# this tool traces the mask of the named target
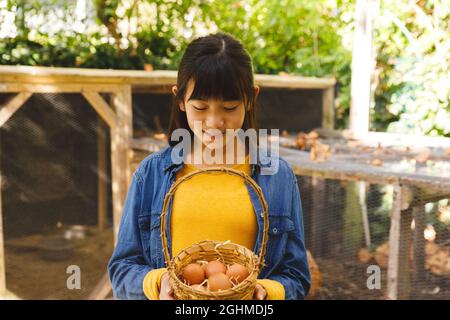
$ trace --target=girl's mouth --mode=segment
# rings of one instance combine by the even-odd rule
[[[221,130],[219,134],[216,130],[203,130],[203,138],[206,140],[211,141],[217,139],[219,137],[224,135],[225,134],[221,132]]]

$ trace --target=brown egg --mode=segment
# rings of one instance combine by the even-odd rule
[[[192,287],[192,288],[196,290],[203,291],[201,292],[205,292],[207,291],[206,287],[200,284],[195,284],[190,286]]]
[[[239,283],[241,282],[249,276],[249,273],[246,267],[240,264],[236,263],[228,267],[227,275],[233,282],[234,283]]]
[[[222,273],[225,274],[227,270],[224,264],[221,262],[217,260],[213,260],[215,261],[211,261],[206,265],[205,270],[205,274],[208,278],[214,274],[218,273]]]
[[[183,279],[187,281],[189,285],[195,284],[199,284],[203,282],[205,278],[205,275],[203,269],[200,265],[195,263],[192,263],[188,265],[183,269],[182,274]]]
[[[223,273],[218,272],[212,275],[208,278],[209,285],[209,289],[212,291],[226,290],[232,287],[232,283],[230,281],[229,277]]]

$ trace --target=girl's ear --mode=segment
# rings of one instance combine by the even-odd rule
[[[172,92],[174,96],[176,96],[178,92],[178,89],[176,85],[174,85],[171,89]],[[180,110],[184,112],[185,112],[185,110],[184,103],[182,102],[180,102],[179,105]]]
[[[260,91],[260,87],[258,86],[254,86],[254,102],[256,101],[257,97],[258,96]],[[249,110],[247,111],[250,111],[251,107],[252,106],[249,106]]]
[[[256,101],[257,96],[258,96],[260,91],[260,87],[259,86],[255,86],[254,89],[255,93],[254,97]]]

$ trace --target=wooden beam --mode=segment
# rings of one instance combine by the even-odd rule
[[[334,93],[334,87],[331,87],[322,91],[322,127],[328,129],[334,129],[335,123],[335,114]]]
[[[414,222],[414,230],[413,249],[414,247],[413,254],[413,293],[419,292],[421,286],[425,281],[425,244],[424,231],[426,226],[425,211],[425,205],[420,205],[413,208]]]
[[[100,231],[104,230],[106,226],[108,197],[107,194],[107,162],[106,155],[107,157],[106,148],[106,133],[103,127],[102,120],[98,116],[97,123],[97,164],[98,186],[98,226]]]
[[[75,83],[68,84],[60,83],[44,84],[28,83],[6,82],[0,80],[0,93],[17,92],[46,93],[78,93],[84,90],[88,91],[103,92],[110,92],[114,91],[119,90],[121,86],[114,84],[107,84],[103,83],[91,84],[84,83],[74,84]]]
[[[0,296],[2,296],[6,294],[6,276],[5,261],[4,240],[3,220],[2,205],[2,173],[0,169]]]
[[[0,66],[0,84],[11,82],[20,83],[45,84],[92,85],[105,84],[150,86],[171,86],[176,84],[177,76],[177,71],[173,70],[155,70],[151,72],[136,70],[118,70],[96,69],[70,68],[40,67],[26,66]],[[276,75],[254,74],[255,83],[263,87],[272,88],[305,89],[326,89],[334,86],[337,81],[333,78],[324,78],[306,77],[291,75]],[[2,90],[2,85],[0,85],[0,93]]]
[[[122,155],[124,158],[122,161],[124,162],[124,166],[122,167],[125,172],[126,176],[126,182],[123,197],[125,200],[126,192],[130,182],[129,177],[131,176],[130,161],[131,163],[132,154],[130,146],[130,142],[133,137],[132,106],[132,101],[131,86],[124,86],[121,90],[117,92],[112,95],[112,102],[115,107],[120,123],[120,127],[123,141],[122,145],[123,145]]]
[[[118,121],[117,129],[112,132],[113,137],[111,150],[112,154],[113,178],[113,219],[114,237],[117,239],[118,232],[123,206],[125,202],[128,188],[131,177],[131,162],[132,152],[129,144],[132,137],[132,107],[131,86],[123,86],[121,90],[112,94],[112,103],[115,109]]]
[[[111,291],[111,285],[108,273],[105,273],[94,289],[91,293],[88,298],[88,300],[103,300],[108,296]]]
[[[0,127],[2,127],[13,115],[29,98],[32,94],[33,93],[27,92],[21,92],[15,96],[11,99],[10,99],[6,105],[0,108]]]
[[[356,19],[355,33],[353,42],[351,86],[350,130],[357,133],[364,133],[369,131],[369,121],[371,94],[371,80],[374,64],[374,59],[372,38],[373,26],[373,19],[377,11],[379,0],[358,0],[356,3]]]
[[[91,105],[108,125],[110,127],[112,127],[116,125],[116,114],[112,111],[110,107],[98,93],[93,91],[83,91],[82,94]]]
[[[114,244],[118,243],[117,242],[118,231],[122,212],[124,203],[123,194],[123,190],[126,178],[124,178],[123,163],[121,155],[123,149],[122,145],[123,136],[120,132],[119,125],[111,129],[111,161],[112,183],[112,191],[113,213],[113,224]]]
[[[391,222],[389,238],[389,250],[388,273],[387,298],[392,300],[403,299],[408,299],[410,294],[410,256],[412,209],[403,199],[404,193],[401,185],[395,185],[394,188],[392,212],[391,213]]]

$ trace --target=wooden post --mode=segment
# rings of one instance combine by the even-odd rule
[[[373,54],[372,34],[373,26],[373,19],[376,14],[379,0],[358,0],[356,4],[355,20],[356,24],[352,57],[351,94],[350,128],[355,135],[363,135],[369,131],[369,116],[371,96],[371,78],[374,65]]]
[[[391,222],[389,238],[389,252],[388,275],[387,298],[392,300],[401,299],[408,299],[410,292],[410,248],[412,213],[412,208],[404,202],[405,192],[402,192],[402,185],[394,185],[393,202],[391,216]]]
[[[99,116],[97,119],[97,161],[98,191],[98,226],[100,231],[104,230],[106,226],[108,197],[107,196],[107,173],[106,169],[107,165],[106,152],[106,133],[103,127],[103,122]]]
[[[330,88],[323,90],[322,97],[322,127],[325,128],[330,129],[334,129],[335,121],[335,115],[334,94],[334,87],[330,87]]]
[[[6,293],[6,273],[5,264],[4,237],[3,224],[2,203],[2,174],[0,169],[0,297],[4,296]]]
[[[425,209],[424,205],[418,205],[413,208],[414,222],[415,227],[414,232],[413,249],[414,247],[413,256],[413,292],[416,292],[425,281],[425,245],[424,232],[426,224],[425,217]]]
[[[24,104],[32,94],[33,93],[27,92],[21,92],[15,96],[11,99],[9,100],[5,106],[1,106],[0,111],[0,127],[2,127],[8,120],[20,107],[24,105]]]
[[[117,125],[115,129],[112,133],[112,144],[111,148],[112,158],[112,171],[114,183],[113,184],[113,217],[114,235],[116,241],[123,207],[125,201],[131,175],[130,165],[131,167],[131,151],[129,145],[132,135],[132,113],[131,86],[123,86],[122,90],[112,93],[112,101],[117,117]]]

